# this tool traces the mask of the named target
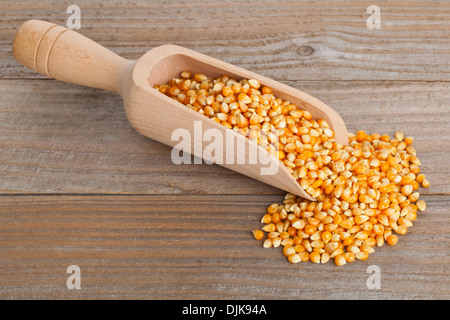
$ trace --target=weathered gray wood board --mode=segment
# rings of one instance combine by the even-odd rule
[[[69,85],[52,80],[47,81],[25,80],[0,80],[0,96],[8,95],[9,99],[0,100],[0,145],[2,149],[0,190],[5,193],[149,193],[182,194],[191,193],[234,194],[277,193],[276,189],[216,165],[174,165],[171,160],[171,148],[140,135],[131,128],[127,121],[120,97],[108,92]],[[363,81],[327,82],[314,82],[296,81],[289,84],[322,99],[341,114],[351,132],[362,131],[392,134],[398,129],[415,138],[414,144],[423,163],[422,167],[433,186],[424,193],[449,193],[449,178],[441,173],[450,171],[450,164],[447,160],[450,156],[450,128],[448,105],[450,96],[448,83],[410,82],[367,82]]]
[[[366,23],[368,6],[375,3],[368,1],[252,1],[248,2],[214,1],[106,1],[84,1],[77,1],[82,13],[81,28],[80,32],[127,58],[136,59],[153,47],[168,43],[177,44],[212,56],[279,80],[450,80],[450,63],[448,58],[450,25],[450,4],[447,0],[387,1],[377,1],[382,13],[380,30],[368,30]],[[0,18],[0,55],[1,77],[39,77],[31,71],[26,70],[9,58],[11,51],[11,40],[17,27],[27,19],[43,19],[64,25],[70,15],[66,13],[67,3],[46,0],[37,2],[28,0],[16,4],[6,1],[0,2],[0,10],[3,14]]]
[[[186,299],[364,299],[372,298],[381,299],[449,299],[448,267],[450,260],[448,255],[449,217],[446,210],[450,204],[447,196],[425,196],[428,206],[427,212],[420,214],[409,233],[401,237],[398,245],[378,247],[366,262],[358,261],[340,268],[331,263],[319,265],[308,262],[292,265],[282,255],[280,248],[265,249],[252,236],[250,231],[260,226],[259,220],[266,205],[279,200],[283,196],[249,195],[193,195],[171,196],[160,195],[138,196],[2,196],[0,206],[1,255],[0,280],[0,298],[121,298]],[[66,286],[66,268],[74,264],[81,268],[81,290],[68,290]],[[381,268],[381,288],[376,290],[368,290],[366,283],[369,276],[365,271],[370,264]]]

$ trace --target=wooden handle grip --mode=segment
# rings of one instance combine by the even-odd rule
[[[16,60],[25,66],[43,75],[70,83],[113,91],[120,94],[125,80],[133,62],[125,59],[110,51],[99,44],[72,30],[45,21],[35,20],[28,20],[18,30],[13,41],[13,53]]]

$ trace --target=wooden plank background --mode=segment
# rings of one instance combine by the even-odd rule
[[[320,265],[310,263],[288,264],[279,249],[264,249],[252,237],[250,231],[260,226],[259,220],[268,205],[282,200],[284,192],[215,165],[173,165],[170,159],[170,148],[139,135],[127,122],[120,97],[108,92],[75,86],[44,78],[21,66],[12,57],[11,44],[15,31],[27,19],[42,19],[64,25],[69,4],[46,0],[37,2],[28,0],[15,3],[0,0],[0,175],[0,299],[68,298],[209,299],[450,299],[449,257],[450,131],[449,83],[450,79],[450,3],[446,1],[378,1],[381,11],[381,29],[369,31],[366,26],[366,9],[372,1],[132,1],[78,1],[81,11],[81,33],[129,59],[136,59],[153,47],[167,43],[178,44],[251,70],[312,94],[333,107],[344,119],[350,131],[362,130],[392,134],[398,129],[414,137],[423,169],[432,186],[421,193],[428,206],[397,246],[377,248],[368,261],[349,264],[339,268],[332,263]],[[68,290],[66,268],[74,264],[81,267],[81,290]],[[381,268],[381,289],[367,289],[367,268],[372,264]]]

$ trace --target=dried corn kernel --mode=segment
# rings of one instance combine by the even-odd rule
[[[253,233],[255,239],[257,240],[261,240],[264,236],[264,235],[263,231],[259,230],[255,230],[251,233]]]

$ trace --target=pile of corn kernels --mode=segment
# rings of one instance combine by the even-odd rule
[[[282,161],[304,190],[318,201],[313,202],[305,200],[292,194],[287,194],[283,203],[270,205],[261,221],[265,225],[259,230],[252,231],[255,239],[262,240],[266,231],[267,236],[262,245],[266,248],[283,246],[283,253],[291,264],[309,260],[315,263],[326,263],[332,258],[338,266],[357,260],[366,260],[375,247],[385,244],[394,245],[398,242],[397,234],[404,235],[417,217],[417,212],[426,210],[426,203],[419,199],[419,186],[428,187],[429,183],[424,174],[420,174],[420,162],[412,145],[413,138],[404,136],[403,132],[396,132],[393,139],[385,134],[359,132],[349,135],[349,145],[341,145],[334,140],[334,132],[324,119],[314,120],[309,112],[298,106],[274,96],[271,89],[260,84],[258,80],[235,80],[226,75],[213,79],[198,73],[193,75],[188,71],[183,71],[180,78],[173,78],[168,84],[158,85],[154,88],[192,109],[241,134],[262,146]]]

